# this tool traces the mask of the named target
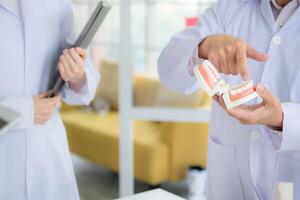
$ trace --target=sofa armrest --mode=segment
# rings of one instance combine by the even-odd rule
[[[208,139],[208,130],[209,128],[208,123],[161,123],[162,140],[169,146],[170,152],[170,158],[169,163],[170,161],[170,180],[175,182],[180,180],[184,178],[186,174],[188,167],[194,165],[204,167],[206,167]]]

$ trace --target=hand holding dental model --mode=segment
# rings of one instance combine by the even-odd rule
[[[238,38],[224,34],[216,34],[208,37],[199,44],[198,49],[199,58],[204,58],[211,61],[202,64],[208,66],[203,68],[199,66],[194,69],[196,75],[200,81],[202,86],[208,94],[214,98],[224,109],[228,114],[237,119],[243,124],[259,124],[268,126],[273,129],[280,130],[282,129],[283,113],[280,100],[275,96],[266,88],[264,86],[260,85],[255,88],[253,85],[253,81],[249,80],[249,75],[247,65],[247,59],[250,58],[259,61],[267,61],[269,56],[254,49],[245,42]],[[231,86],[223,80],[220,79],[219,73],[236,75],[240,74],[245,82],[239,85]],[[258,95],[263,99],[262,103],[250,106],[244,104],[256,98]],[[208,78],[212,80],[203,84],[203,80]],[[207,69],[210,69],[207,74],[209,76],[204,75]]]
[[[256,92],[263,100],[263,102],[258,104],[252,105],[242,105],[237,108],[229,110],[227,110],[228,114],[233,117],[237,119],[243,124],[258,124],[267,126],[273,130],[282,131],[283,125],[283,119],[284,117],[283,112],[279,98],[273,95],[272,95],[271,91],[266,88],[266,87],[262,85],[258,85],[256,88]]]
[[[283,113],[279,99],[271,94],[271,92],[263,86],[259,85],[255,88],[252,80],[245,81],[239,85],[231,86],[222,79],[221,78],[217,70],[210,61],[206,60],[201,64],[194,68],[194,72],[202,87],[210,97],[214,96],[218,102],[228,113],[228,114],[237,119],[243,124],[260,124],[268,126],[271,128],[279,130],[282,129]],[[242,105],[258,97],[259,96],[263,99],[263,103],[252,105]]]

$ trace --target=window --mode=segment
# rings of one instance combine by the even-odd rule
[[[132,0],[131,15],[131,21],[132,63],[136,71],[151,73],[156,73],[156,63],[160,52],[173,34],[181,30],[185,27],[185,19],[189,17],[196,17],[200,14],[214,2],[214,0]],[[90,49],[91,55],[95,64],[98,64],[103,58],[118,59],[119,29],[119,4],[118,0],[108,0],[113,6],[112,10],[104,24],[100,29]],[[79,33],[82,28],[95,7],[98,1],[94,0],[73,0],[74,7],[76,31]]]

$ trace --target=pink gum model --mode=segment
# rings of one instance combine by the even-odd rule
[[[221,79],[219,74],[215,68],[210,61],[206,60],[201,64],[197,65],[194,69],[195,75],[199,81],[201,86],[206,92],[211,97],[215,95],[222,96],[227,108],[231,109],[246,103],[258,97],[253,84],[253,81],[246,81],[241,84],[230,87],[228,83]]]

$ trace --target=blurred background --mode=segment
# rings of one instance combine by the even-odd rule
[[[106,0],[114,6],[111,11],[89,49],[90,57],[102,76],[102,80],[97,92],[96,98],[90,106],[78,107],[62,106],[62,116],[67,129],[70,148],[73,155],[74,168],[79,186],[80,195],[83,200],[102,200],[118,198],[119,192],[118,176],[119,168],[119,136],[120,132],[119,123],[119,73],[120,31],[120,5],[119,0]],[[139,107],[153,108],[184,109],[197,109],[209,112],[210,100],[201,90],[189,96],[186,96],[170,91],[160,84],[157,73],[157,59],[162,49],[176,32],[195,25],[202,20],[198,16],[215,2],[212,0],[131,0],[130,10],[131,26],[130,30],[131,44],[131,53],[130,64],[133,69],[132,80],[133,98],[133,105]],[[161,188],[188,199],[189,193],[196,184],[194,179],[199,175],[202,181],[206,166],[207,136],[209,124],[205,122],[199,123],[186,122],[134,121],[133,125],[134,139],[134,163],[135,193]],[[81,31],[98,2],[97,0],[72,0],[74,8],[75,27],[77,34]]]

